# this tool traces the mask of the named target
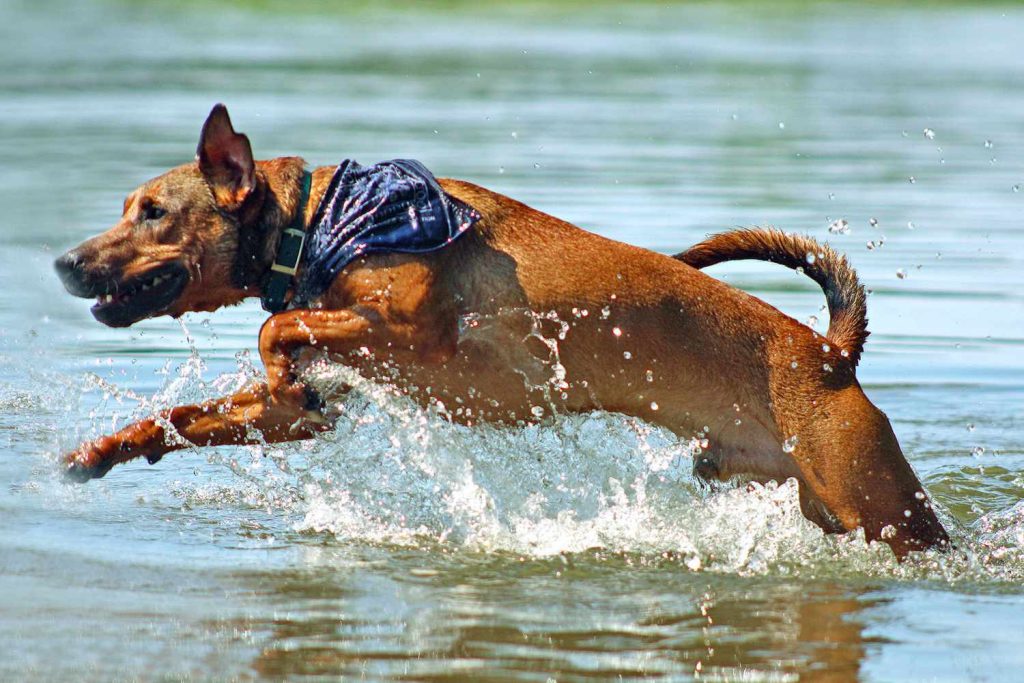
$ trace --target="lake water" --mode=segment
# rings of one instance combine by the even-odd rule
[[[1010,680],[1024,672],[1024,57],[1024,10],[1012,5],[868,6],[793,3],[769,10],[757,4],[690,5],[512,4],[486,10],[463,4],[321,11],[314,3],[181,3],[0,1],[0,579],[0,680],[148,680],[336,677],[359,679],[566,681],[650,677],[668,680]],[[850,257],[868,287],[872,334],[859,375],[873,401],[887,412],[913,464],[940,507],[961,551],[897,564],[887,551],[855,537],[826,537],[801,518],[792,486],[705,492],[691,479],[686,448],[663,432],[617,415],[572,416],[517,431],[447,425],[373,385],[362,385],[334,434],[301,446],[182,451],[152,467],[135,462],[83,487],[59,479],[55,458],[79,442],[163,406],[221,393],[245,379],[262,315],[257,304],[113,331],[92,320],[87,302],[65,295],[50,266],[55,255],[115,222],[124,195],[145,179],[191,158],[203,118],[215,101],[225,101],[260,157],[300,153],[313,165],[414,156],[440,175],[467,178],[610,237],[670,253],[734,225],[771,224],[826,239]],[[823,331],[822,296],[806,280],[779,267],[745,265],[711,270]]]

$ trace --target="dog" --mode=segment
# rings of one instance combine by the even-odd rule
[[[195,160],[142,184],[127,197],[117,225],[62,255],[54,265],[69,293],[97,300],[92,315],[107,326],[124,327],[148,317],[214,310],[277,289],[278,304],[259,332],[259,351],[267,379],[221,399],[171,409],[81,445],[62,459],[67,476],[80,481],[103,476],[115,465],[142,456],[153,462],[185,445],[210,446],[308,439],[331,427],[333,419],[321,396],[303,380],[304,369],[326,356],[372,379],[393,384],[422,405],[445,404],[452,419],[464,424],[537,422],[552,414],[604,409],[640,418],[702,443],[693,473],[703,481],[797,479],[802,513],[829,533],[863,529],[867,540],[884,540],[901,560],[911,551],[949,547],[950,539],[902,451],[886,416],[867,399],[854,374],[867,334],[865,292],[845,258],[809,238],[767,229],[738,230],[713,236],[673,258],[601,237],[467,181],[438,179],[444,196],[472,212],[475,222],[444,247],[420,254],[388,250],[358,255],[313,299],[299,303],[293,290],[304,265],[276,262],[287,241],[304,232],[333,181],[332,167],[307,171],[299,156],[255,162],[248,137],[234,130],[225,106],[216,105],[203,125]],[[758,299],[702,273],[700,268],[736,259],[759,259],[803,271],[824,289],[831,319],[823,336]]]

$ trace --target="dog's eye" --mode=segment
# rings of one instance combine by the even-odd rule
[[[142,220],[147,221],[154,220],[158,220],[166,215],[166,210],[154,204],[149,204],[142,209]]]

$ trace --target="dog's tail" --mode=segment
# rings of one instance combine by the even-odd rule
[[[825,294],[830,317],[827,335],[836,347],[848,353],[852,367],[856,367],[868,335],[865,292],[848,260],[828,246],[820,244],[810,237],[785,233],[775,229],[756,228],[736,230],[715,235],[672,257],[699,269],[726,261],[755,259],[777,263],[806,274],[820,286]]]

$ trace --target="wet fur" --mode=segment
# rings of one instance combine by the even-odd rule
[[[114,465],[142,455],[152,462],[181,445],[164,437],[167,422],[187,441],[200,446],[251,442],[253,427],[269,442],[303,439],[331,426],[316,393],[301,382],[302,369],[325,354],[371,378],[396,383],[421,404],[442,400],[462,423],[534,421],[537,405],[547,414],[602,409],[633,415],[664,426],[685,438],[701,435],[710,445],[695,461],[695,473],[706,479],[798,479],[803,513],[830,532],[863,527],[868,538],[885,540],[900,555],[949,542],[885,417],[865,396],[854,375],[866,331],[863,291],[845,260],[812,240],[771,231],[738,231],[717,236],[673,258],[603,238],[471,183],[448,179],[441,186],[484,216],[473,231],[440,252],[426,255],[374,255],[352,263],[312,307],[275,314],[259,330],[259,348],[268,379],[235,395],[196,406],[177,407],[79,447],[64,458],[68,474],[80,480],[104,475]],[[217,106],[204,125],[197,159],[146,183],[129,195],[119,224],[59,258],[57,268],[72,294],[94,296],[161,267],[181,266],[189,276],[182,292],[164,309],[135,311],[116,320],[220,308],[260,294],[282,229],[297,212],[303,161],[295,156],[253,163],[247,137],[234,132],[224,108]],[[703,274],[696,267],[737,258],[756,258],[802,268],[824,288],[833,317],[828,337],[818,334],[762,301]],[[310,217],[334,169],[314,169],[311,196],[303,211]],[[557,358],[543,339],[559,339]],[[565,367],[564,383],[557,377],[556,361]]]

